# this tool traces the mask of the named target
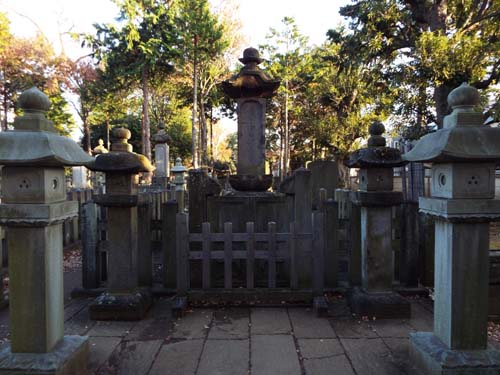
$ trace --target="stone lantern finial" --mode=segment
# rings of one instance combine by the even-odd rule
[[[42,112],[44,113],[48,111],[51,105],[50,101],[47,95],[45,94],[36,87],[32,87],[21,94],[18,100],[18,104],[24,112]]]
[[[92,150],[92,154],[95,155],[104,154],[102,153],[106,153],[110,152],[104,147],[104,141],[101,139],[99,139],[98,142],[98,146],[97,146]]]
[[[131,137],[131,133],[129,129],[121,127],[119,128],[114,128],[113,130],[113,134],[116,138],[115,142],[112,143],[111,147],[111,151],[128,152],[132,152],[133,148],[128,142],[128,141]]]
[[[473,112],[475,107],[480,101],[480,96],[479,92],[475,87],[471,86],[466,82],[461,84],[461,85],[450,92],[447,99],[449,105],[454,111],[457,110],[467,112]]]
[[[156,144],[170,144],[172,140],[172,138],[166,133],[165,128],[165,124],[161,121],[158,125],[158,132],[154,135],[153,140]]]
[[[385,128],[382,123],[378,121],[375,121],[370,125],[369,130],[370,137],[368,140],[368,147],[385,147],[386,145],[386,139],[381,135],[385,132]]]
[[[41,91],[37,87],[32,87],[21,94],[18,99],[17,104],[23,111],[23,115],[17,117],[14,121],[14,129],[17,130],[45,131],[56,132],[53,122],[49,120],[45,117],[45,113],[49,110],[51,104],[48,96]]]

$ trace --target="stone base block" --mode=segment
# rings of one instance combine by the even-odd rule
[[[0,350],[0,374],[11,375],[63,375],[88,374],[89,346],[87,337],[77,336],[65,336],[56,346],[53,351],[46,353],[12,353],[10,344],[4,345]]]
[[[410,360],[412,365],[420,369],[422,374],[435,375],[496,375],[500,374],[500,352],[492,349],[482,350],[471,350],[463,351],[450,349],[431,332],[418,332],[410,334]]]
[[[375,317],[379,319],[393,319],[391,318],[407,319],[411,318],[411,304],[404,298],[393,291],[373,293],[369,293],[360,288],[354,288],[349,296],[349,301],[352,312],[360,316]]]
[[[152,294],[150,290],[146,289],[139,289],[134,292],[126,293],[114,293],[106,292],[99,296],[89,307],[89,314],[91,319],[96,320],[116,320],[131,321],[143,319],[152,304]]]

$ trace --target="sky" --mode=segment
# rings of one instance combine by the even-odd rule
[[[116,5],[110,0],[0,0],[0,11],[6,12],[11,22],[11,31],[18,36],[30,37],[41,31],[53,45],[57,54],[63,50],[66,55],[74,59],[86,54],[79,44],[71,39],[66,32],[85,33],[90,33],[94,30],[92,25],[96,23],[103,23],[112,22],[118,13]],[[235,3],[238,15],[242,23],[242,33],[250,46],[257,46],[265,43],[265,37],[271,27],[279,28],[283,18],[287,16],[294,17],[301,33],[309,37],[310,44],[319,45],[326,40],[326,31],[340,24],[342,20],[338,13],[339,8],[350,0],[230,0]],[[215,7],[220,2],[229,0],[210,0]]]

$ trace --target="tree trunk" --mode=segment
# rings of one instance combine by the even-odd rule
[[[285,135],[284,156],[284,164],[283,162],[284,170],[284,175],[287,176],[289,172],[290,162],[290,138],[288,108],[288,81],[285,81],[285,90],[284,121],[285,130],[284,131]]]
[[[109,121],[110,120],[106,119],[105,124],[105,146],[109,152],[110,149],[111,151],[110,144],[110,126]]]
[[[86,153],[91,154],[91,145],[90,132],[90,128],[88,124],[86,117],[84,120],[83,118],[83,128],[85,136],[85,141],[84,150]]]
[[[7,129],[8,111],[8,103],[6,90],[4,90],[3,97],[3,117],[1,127],[3,131],[6,131]]]
[[[207,137],[208,130],[207,128],[207,124],[205,116],[205,106],[203,100],[200,100],[200,109],[199,107],[200,115],[200,133],[201,155],[201,165],[206,166],[208,165],[207,142],[208,144]]]
[[[448,114],[449,110],[447,100],[448,95],[453,88],[445,84],[442,84],[434,88],[434,98],[436,110],[436,121],[439,129],[443,128],[443,120],[444,116]]]
[[[214,160],[213,143],[213,107],[214,106],[210,105],[210,163],[212,167],[213,165]]]
[[[143,97],[142,110],[143,114],[142,119],[142,152],[144,156],[151,160],[150,130],[150,125],[148,109],[149,107],[148,77],[147,68],[148,67],[144,66],[142,74],[142,85]]]
[[[193,71],[193,96],[192,119],[192,164],[193,168],[198,168],[198,149],[197,144],[198,138],[196,125],[197,109],[197,96],[198,86],[197,57],[196,53],[197,47],[197,35],[194,38],[194,48]]]

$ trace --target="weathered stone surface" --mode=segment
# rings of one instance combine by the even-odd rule
[[[409,319],[411,316],[411,305],[407,300],[398,294],[390,291],[384,292],[367,292],[356,287],[351,293],[349,297],[352,312],[362,317],[382,319],[403,318]]]
[[[154,360],[162,344],[162,340],[154,340],[150,341],[128,341],[120,343],[104,366],[107,369],[103,369],[98,373],[103,375],[110,372],[122,375],[131,375],[146,374],[151,367]]]
[[[137,289],[136,291],[132,291],[129,293],[119,293],[107,292],[96,298],[96,299],[89,307],[89,312],[91,319],[98,320],[121,320],[130,321],[139,320],[144,318],[152,303],[152,297],[151,292],[147,289]]]
[[[251,335],[261,334],[265,334],[269,335],[274,334],[289,334],[292,330],[286,309],[280,308],[255,308],[251,310]]]
[[[100,321],[95,324],[88,332],[88,336],[95,337],[125,337],[131,331],[135,324],[136,323],[131,322],[115,321]]]
[[[321,358],[313,359],[308,359],[304,360],[304,366],[306,371],[306,375],[329,375],[333,374],[338,375],[354,375],[355,373],[346,356],[342,354],[330,357]]]
[[[186,313],[184,317],[180,318],[174,322],[174,329],[172,335],[173,338],[178,338],[193,339],[197,338],[201,339],[206,337],[207,332],[210,327],[213,316],[213,310],[196,309]]]
[[[373,329],[380,337],[385,338],[402,338],[407,339],[410,333],[415,331],[407,322],[408,321],[397,319],[399,320],[372,320],[370,323]]]
[[[97,371],[100,366],[105,363],[107,359],[119,344],[121,339],[118,337],[89,337],[89,370],[93,372]]]
[[[249,313],[248,309],[241,309],[235,308],[233,309],[224,309],[215,311],[212,326],[208,338],[211,339],[241,339],[249,337]]]
[[[149,374],[152,375],[162,375],[166,374],[173,375],[194,375],[197,367],[203,345],[203,340],[197,339],[190,340],[167,343],[163,345],[153,365]]]
[[[310,359],[328,357],[338,356],[340,354],[344,353],[344,351],[340,344],[339,339],[298,339],[301,356],[306,359]]]
[[[203,351],[200,361],[199,368],[197,373],[207,375],[247,375],[249,370],[249,342],[247,338],[246,340],[208,340]]]
[[[350,319],[346,320],[333,320],[332,323],[335,331],[339,338],[374,338],[378,337],[378,336],[371,325],[371,322],[364,321],[358,316],[358,320],[354,320]]]
[[[301,375],[301,370],[296,350],[292,336],[286,335],[256,335],[251,338],[252,355],[251,357],[252,375]]]
[[[390,352],[386,347],[381,339],[376,338],[374,339],[341,339],[341,341],[346,350],[347,354],[351,361],[357,374],[360,375],[400,375],[401,373]]]
[[[292,308],[288,310],[290,316],[294,333],[297,338],[336,338],[335,333],[328,320],[316,317],[312,309]]]

